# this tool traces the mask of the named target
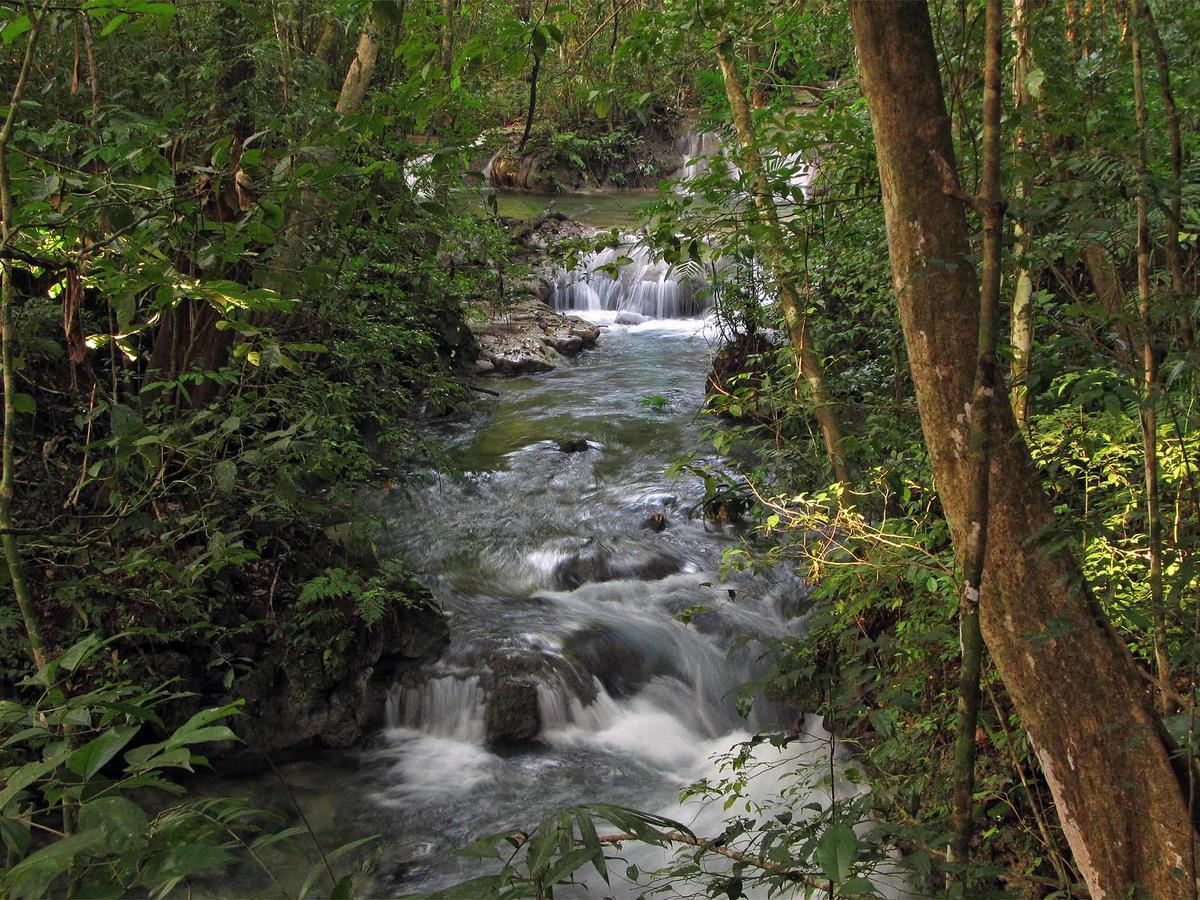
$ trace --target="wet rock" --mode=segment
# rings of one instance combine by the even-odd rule
[[[487,374],[495,370],[495,365],[491,360],[481,358],[474,361],[474,370],[476,374]]]
[[[507,680],[525,680],[550,686],[552,690],[564,692],[573,696],[585,704],[593,702],[597,693],[593,682],[587,674],[574,665],[570,659],[555,653],[533,650],[521,650],[501,653],[493,656],[489,664],[497,684]]]
[[[557,441],[557,447],[560,452],[571,454],[570,453],[586,452],[589,448],[589,444],[587,440],[583,438],[570,438]]]
[[[665,516],[662,512],[657,512],[644,519],[642,523],[642,528],[656,532],[661,532],[665,530],[668,524]]]
[[[488,701],[486,716],[486,731],[489,744],[508,745],[525,743],[536,739],[541,729],[541,723],[536,682],[531,679],[510,677],[498,678]]]
[[[640,633],[632,629],[622,629],[597,623],[589,626],[569,636],[564,643],[564,651],[578,664],[602,683],[606,691],[614,698],[629,697],[655,676],[678,675],[678,668],[668,647],[655,642],[652,635]]]
[[[574,590],[584,584],[629,579],[650,581],[661,579],[681,571],[680,560],[666,554],[648,553],[627,554],[618,558],[612,549],[599,547],[590,547],[571,554],[556,565],[552,574],[553,584],[560,589]]]
[[[563,364],[566,358],[596,344],[600,331],[598,327],[581,319],[559,314],[537,297],[526,297],[502,308],[488,307],[488,321],[473,327],[479,347],[479,361],[492,365],[488,372],[503,375],[519,375],[546,372]]]
[[[342,671],[330,672],[319,651],[294,652],[278,657],[269,652],[249,672],[232,683],[224,703],[240,697],[246,701],[245,713],[234,725],[244,744],[218,749],[219,768],[231,772],[255,772],[267,767],[267,758],[277,761],[303,758],[324,748],[347,748],[358,744],[371,729],[382,723],[388,688],[405,674],[437,659],[450,637],[445,615],[432,608],[401,609],[371,629],[360,628],[346,654]]]
[[[628,311],[623,311],[618,314],[614,320],[615,324],[622,325],[639,325],[649,320],[651,318],[640,314]]]
[[[720,493],[704,501],[704,516],[706,520],[718,524],[730,524],[735,525],[742,522],[749,503],[744,499],[728,493]]]

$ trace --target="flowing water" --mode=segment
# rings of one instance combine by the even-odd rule
[[[697,419],[711,343],[698,319],[607,327],[598,350],[549,375],[494,383],[500,392],[483,425],[467,423],[450,440],[465,474],[434,480],[396,512],[396,553],[422,572],[453,618],[451,645],[433,670],[394,691],[384,743],[365,757],[364,784],[375,785],[368,803],[382,815],[406,865],[397,885],[410,889],[440,886],[471,871],[449,851],[490,830],[529,825],[558,807],[596,799],[652,809],[669,806],[680,787],[709,770],[711,754],[728,748],[750,728],[780,717],[777,709],[756,708],[749,721],[739,717],[732,692],[756,667],[756,642],[727,655],[738,635],[780,635],[791,627],[786,610],[798,608],[802,586],[790,578],[773,581],[720,580],[720,556],[735,538],[701,516],[702,486],[694,476],[668,476],[671,462],[702,445]],[[528,687],[538,733],[536,741],[503,750],[488,744],[489,731],[505,725],[489,706],[515,682]],[[710,609],[683,625],[676,614],[697,605]],[[586,449],[563,453],[558,441],[586,441]]]
[[[843,773],[845,760],[813,719],[759,700],[741,716],[734,692],[761,668],[762,641],[803,627],[804,585],[784,569],[768,576],[721,576],[721,558],[739,539],[728,527],[705,521],[701,480],[691,473],[671,474],[672,464],[690,454],[715,466],[698,421],[713,341],[707,320],[690,318],[705,307],[701,286],[681,284],[646,261],[638,276],[597,285],[586,268],[560,281],[553,301],[606,325],[598,348],[546,375],[489,382],[500,396],[481,400],[472,415],[446,428],[442,437],[458,474],[425,477],[405,496],[389,496],[380,510],[389,527],[381,548],[419,572],[450,616],[452,641],[438,663],[392,688],[383,732],[368,750],[289,767],[284,774],[322,839],[332,845],[369,833],[382,836],[383,851],[372,895],[391,896],[441,888],[479,873],[480,864],[454,853],[485,833],[534,826],[541,817],[567,806],[599,800],[655,811],[713,836],[721,832],[725,814],[720,804],[677,803],[679,788],[718,773],[715,759],[760,727],[792,728],[804,736],[783,750],[761,749],[756,759],[772,771],[754,783],[752,794],[767,806],[780,790],[797,789],[796,773]],[[791,808],[857,792],[837,776],[822,788],[805,788]],[[616,875],[612,886],[594,885],[589,896],[634,897],[639,891]],[[646,868],[664,864],[663,850],[627,848],[626,857]],[[895,877],[883,880],[890,896],[904,895]]]
[[[491,382],[500,393],[443,435],[461,473],[429,477],[408,496],[384,500],[391,538],[382,547],[421,572],[451,618],[452,641],[440,661],[392,690],[384,733],[366,750],[287,767],[283,775],[327,848],[367,833],[381,836],[383,850],[371,896],[396,896],[444,887],[480,873],[479,863],[455,854],[482,834],[532,826],[552,811],[593,800],[621,804],[673,817],[703,834],[720,834],[725,816],[721,804],[677,803],[680,787],[718,773],[713,760],[761,726],[796,727],[796,711],[756,702],[748,718],[740,717],[732,692],[760,667],[758,639],[800,628],[804,586],[793,576],[720,578],[721,556],[738,538],[701,515],[702,485],[693,474],[669,475],[672,462],[705,447],[697,417],[712,344],[703,320],[656,320],[632,327],[609,324],[597,349],[547,375]],[[752,788],[757,801],[766,803],[798,773],[827,772],[833,763],[828,736],[808,720],[804,740],[758,753],[759,762],[776,767]],[[612,882],[578,896],[632,898],[639,893],[615,864]],[[664,850],[627,846],[623,857],[645,869],[665,864]],[[802,793],[802,802],[828,803],[827,787]],[[526,729],[517,742],[496,743],[515,726]],[[859,790],[835,778],[841,797]],[[701,606],[686,625],[679,613]]]

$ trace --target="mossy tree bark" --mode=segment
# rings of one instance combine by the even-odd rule
[[[981,191],[979,197],[971,201],[983,222],[982,287],[979,307],[974,379],[969,418],[969,466],[966,503],[966,541],[962,553],[963,573],[959,607],[961,659],[958,688],[951,823],[950,861],[965,864],[969,859],[974,799],[975,738],[981,694],[980,685],[984,648],[979,617],[989,525],[990,414],[993,398],[1002,394],[997,375],[997,337],[1000,325],[1000,297],[1004,210],[1000,180],[1002,19],[1001,0],[987,0],[985,15],[985,49]],[[956,192],[957,182],[947,164],[948,187]]]
[[[1131,890],[1158,898],[1192,897],[1197,873],[1188,871],[1197,835],[1162,732],[1132,660],[1091,597],[1075,559],[1066,549],[1041,549],[1055,524],[1052,508],[1005,396],[992,396],[989,416],[990,466],[988,536],[980,616],[988,650],[1026,728],[1056,802],[1058,815],[1079,869],[1095,898],[1125,897]],[[968,543],[970,474],[969,446],[979,291],[962,203],[945,192],[942,170],[955,162],[927,5],[903,0],[851,0],[851,14],[877,149],[894,285],[932,467],[960,560]]]
[[[1031,274],[1028,267],[1031,242],[1027,227],[1018,222],[1015,226],[1017,269],[1011,315],[1011,400],[1018,424],[1024,430],[1028,424],[1029,399],[1027,382],[1032,354],[1034,330],[1033,287]],[[1018,117],[1027,106],[1029,97],[1025,85],[1026,78],[1033,65],[1028,16],[1029,0],[1013,0],[1012,25],[1015,47],[1013,66],[1013,94],[1014,110]],[[1027,131],[1019,123],[1013,133],[1013,147],[1015,154],[1019,155],[1027,151]],[[1019,190],[1022,199],[1028,198],[1028,183],[1023,177]]]
[[[776,283],[780,303],[800,374],[806,381],[812,396],[813,410],[823,438],[835,479],[846,485],[850,480],[842,443],[841,427],[827,388],[820,359],[812,346],[807,333],[807,323],[796,278],[788,266],[783,232],[757,144],[750,105],[728,34],[722,33],[717,38],[717,55],[742,155],[743,169],[750,177],[753,200],[763,236],[757,249],[769,266]]]

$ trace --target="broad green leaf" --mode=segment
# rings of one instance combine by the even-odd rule
[[[76,855],[103,842],[104,834],[97,830],[88,830],[62,839],[56,840],[27,857],[7,871],[0,880],[1,893],[10,898],[46,896],[51,882],[70,868]]]
[[[10,802],[23,790],[41,778],[61,765],[65,754],[61,752],[48,759],[27,763],[12,771],[8,776],[5,786],[0,792],[0,811],[4,810]]]
[[[859,843],[857,835],[851,827],[842,823],[834,823],[827,828],[818,840],[814,853],[814,859],[825,875],[833,882],[840,883],[848,877],[858,856]]]
[[[114,796],[102,798],[84,803],[79,810],[79,827],[85,830],[95,828],[103,832],[107,848],[115,853],[123,853],[145,846],[148,840],[149,820],[142,809],[126,797]]]
[[[92,777],[123,748],[128,744],[140,729],[140,725],[129,724],[115,727],[83,745],[68,756],[66,764],[69,769],[83,777],[85,781]]]

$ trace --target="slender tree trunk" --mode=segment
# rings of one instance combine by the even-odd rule
[[[1185,348],[1195,348],[1195,335],[1185,278],[1183,254],[1179,239],[1181,223],[1181,196],[1183,177],[1183,148],[1180,119],[1171,83],[1169,58],[1154,19],[1148,0],[1137,0],[1137,5],[1154,53],[1160,91],[1162,95],[1170,146],[1171,164],[1171,179],[1166,210],[1166,256],[1180,329],[1180,340]]]
[[[1053,511],[1005,397],[993,395],[989,419],[991,448],[988,531],[981,625],[989,652],[1026,728],[1056,803],[1057,813],[1079,869],[1094,898],[1124,898],[1133,890],[1154,898],[1191,897],[1196,874],[1187,870],[1196,833],[1166,745],[1134,664],[1090,596],[1077,563],[1067,549],[1043,549],[1045,532],[1054,528]],[[903,0],[851,0],[851,14],[877,150],[895,290],[931,465],[960,560],[968,543],[969,423],[975,358],[972,337],[978,333],[979,291],[962,203],[945,193],[942,171],[955,163],[927,5]]]
[[[454,52],[454,12],[455,0],[442,0],[442,16],[443,20],[441,32],[441,62],[444,75],[449,79],[452,72]]]
[[[291,46],[291,32],[289,18],[272,3],[271,14],[276,38],[280,53],[281,63],[281,90],[283,104],[285,108],[290,104],[290,95],[292,83]]]
[[[530,137],[537,109],[537,89],[542,59],[541,54],[533,50],[533,63],[529,77],[529,92],[527,112],[522,135],[517,150],[517,156],[523,153]]]
[[[769,188],[754,132],[751,109],[728,37],[722,33],[717,39],[717,54],[742,154],[744,168],[751,179],[754,204],[764,232],[763,245],[759,249],[772,271],[788,331],[796,355],[798,367],[812,394],[814,413],[821,431],[835,479],[846,485],[850,480],[842,446],[841,428],[825,382],[820,360],[808,341],[807,325],[796,281],[787,264],[783,233]]]
[[[1125,305],[1125,289],[1110,255],[1102,245],[1092,241],[1083,247],[1082,256],[1098,300],[1121,344],[1115,350],[1123,363],[1130,364],[1140,356],[1140,339],[1130,326],[1130,317]]]
[[[1014,227],[1016,242],[1017,272],[1011,314],[1011,400],[1018,425],[1024,430],[1028,427],[1029,402],[1028,377],[1032,354],[1034,330],[1032,277],[1028,267],[1031,243],[1027,228],[1018,221]],[[1030,0],[1013,0],[1012,27],[1016,50],[1013,63],[1013,81],[1014,109],[1018,116],[1027,105],[1028,95],[1024,81],[1032,66],[1032,53],[1029,41],[1028,6]],[[1027,134],[1023,125],[1018,125],[1013,134],[1013,153],[1020,158],[1027,150]],[[1021,200],[1027,200],[1029,193],[1028,181],[1023,177],[1019,188]]]
[[[81,31],[83,35],[91,96],[92,120],[94,126],[98,116],[101,94],[98,70],[95,55],[95,44],[89,15],[81,13],[80,18]]]
[[[987,0],[985,19],[985,57],[983,115],[982,175],[980,196],[974,202],[984,225],[982,272],[974,380],[969,419],[969,468],[965,515],[966,527],[959,614],[961,655],[955,739],[950,861],[965,865],[969,858],[974,798],[975,737],[981,693],[980,684],[984,646],[980,622],[981,595],[988,538],[989,512],[990,414],[993,398],[1002,392],[997,377],[997,335],[999,328],[1004,205],[1002,200],[1000,175],[1001,129],[1002,0]]]
[[[288,215],[283,232],[278,239],[270,273],[265,280],[276,289],[299,268],[305,253],[305,240],[308,227],[322,218],[325,204],[321,198],[305,192],[298,197]],[[347,70],[335,109],[337,115],[349,115],[360,110],[375,69],[380,49],[379,31],[382,24],[369,15],[358,42],[356,53]]]
[[[1154,651],[1160,715],[1169,713],[1171,689],[1170,665],[1166,649],[1166,614],[1162,575],[1162,532],[1159,499],[1157,448],[1157,420],[1158,378],[1151,315],[1151,239],[1149,229],[1149,185],[1146,134],[1147,123],[1141,31],[1138,13],[1139,0],[1132,0],[1130,26],[1137,136],[1136,175],[1138,306],[1138,316],[1141,332],[1142,393],[1140,415],[1143,444],[1147,526],[1149,545],[1149,584],[1154,625]]]
[[[360,35],[355,55],[346,74],[335,109],[338,114],[345,115],[355,112],[360,108],[374,72],[380,48],[379,25],[372,16],[368,16],[366,25]]]
[[[3,425],[0,440],[0,539],[9,573],[12,591],[18,605],[29,642],[32,660],[38,669],[44,668],[47,660],[39,616],[26,578],[24,565],[11,511],[15,490],[16,388],[13,356],[11,311],[14,295],[12,264],[8,251],[15,239],[17,230],[8,162],[8,151],[33,60],[41,35],[50,0],[43,0],[37,15],[29,8],[30,23],[25,51],[0,132],[0,371],[3,389]]]

